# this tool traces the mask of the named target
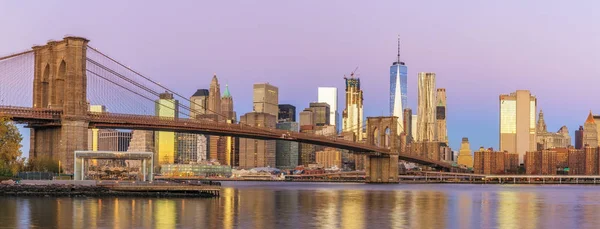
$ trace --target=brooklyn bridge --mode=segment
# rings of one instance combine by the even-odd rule
[[[365,155],[366,182],[385,183],[398,181],[398,161],[402,160],[445,171],[458,171],[451,164],[419,155],[402,152],[401,140],[394,124],[394,117],[369,117],[366,126],[368,137],[365,144],[341,139],[336,136],[326,136],[208,120],[188,118],[193,109],[180,103],[173,111],[180,113],[179,118],[159,117],[153,114],[160,93],[167,92],[189,101],[183,96],[88,45],[89,40],[81,37],[68,36],[59,41],[49,41],[46,45],[34,46],[29,50],[0,58],[0,115],[9,117],[16,123],[25,124],[31,131],[29,157],[49,156],[64,163],[66,172],[72,172],[74,151],[86,150],[88,145],[88,128],[164,131],[237,137],[266,140],[284,140],[325,146],[348,150],[354,154]],[[89,112],[89,104],[102,104],[107,106],[111,112]],[[377,131],[388,129],[392,131]]]

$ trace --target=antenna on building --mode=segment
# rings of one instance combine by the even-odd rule
[[[398,47],[397,58],[397,63],[400,64],[400,37],[398,34],[398,45],[397,49]]]

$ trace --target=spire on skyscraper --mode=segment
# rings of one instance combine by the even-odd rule
[[[225,90],[223,94],[223,98],[227,98],[231,97],[230,92],[228,88],[228,84],[226,84],[226,86]]]
[[[398,64],[402,63],[400,61],[400,37],[398,34],[398,45],[397,49],[398,47],[397,58],[397,62]]]

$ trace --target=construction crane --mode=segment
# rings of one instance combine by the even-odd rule
[[[355,70],[351,72],[350,77],[353,78],[354,78],[355,74],[359,67],[358,66],[354,69]],[[344,79],[347,79],[346,75],[344,75]]]

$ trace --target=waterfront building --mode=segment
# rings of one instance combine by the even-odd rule
[[[232,171],[231,167],[226,165],[210,164],[165,164],[161,166],[161,175],[166,176],[179,176],[186,177],[191,176],[214,177],[229,177],[232,175]]]
[[[402,130],[406,135],[406,141],[404,141],[408,144],[413,142],[412,127],[413,129],[412,123],[413,123],[412,119],[413,115],[412,116],[412,111],[410,108],[406,108],[403,112],[404,119],[403,120],[403,125],[404,129]]]
[[[447,99],[446,95],[446,91],[445,88],[438,88],[437,91],[436,98],[437,102],[436,111],[436,125],[437,141],[442,142],[448,144],[447,130],[446,123],[446,111],[447,104],[446,99]]]
[[[525,155],[524,161],[526,173],[528,175],[535,175],[541,173],[541,152],[537,151],[527,151]]]
[[[568,169],[569,167],[568,175],[584,175],[585,173],[585,154],[583,150],[579,149],[575,149],[571,148],[568,152]]]
[[[313,112],[315,125],[318,126],[322,126],[331,125],[330,118],[330,108],[328,104],[326,103],[319,103],[311,102],[308,109],[312,110]]]
[[[337,133],[339,127],[340,127],[339,121],[338,104],[338,93],[337,88],[333,87],[319,87],[318,90],[318,102],[321,103],[327,103],[329,106],[329,124],[327,125],[334,125]]]
[[[400,41],[398,38],[398,47],[397,58],[395,62],[390,66],[390,116],[395,116],[399,118],[399,123],[404,124],[402,115],[403,110],[407,108],[407,67],[404,62],[400,61]]]
[[[267,83],[262,83],[258,84],[254,84],[253,89],[253,112],[264,113],[269,114],[275,116],[276,120],[278,120],[279,107],[278,106],[279,102],[278,95],[278,88],[274,86]]]
[[[478,151],[474,152],[474,161],[473,165],[474,173],[479,174],[504,174],[505,166],[505,152],[497,152],[490,149],[484,149],[482,146]]]
[[[363,118],[364,113],[363,108],[363,92],[360,87],[360,78],[354,78],[354,73],[352,73],[349,78],[344,77],[346,84],[346,106],[342,114],[343,123],[342,130],[344,132],[350,132],[355,134],[357,141],[361,141],[364,137],[362,132],[364,123]]]
[[[528,151],[537,151],[536,134],[536,130],[535,115],[537,107],[537,101],[535,96],[532,96],[528,90],[516,90],[518,91],[508,94],[499,95],[500,107],[500,118],[499,122],[500,126],[500,150],[517,153],[520,154],[519,163],[523,163],[525,153]]]
[[[541,150],[539,151],[529,151],[526,153],[525,164],[526,174],[531,175],[557,175],[557,167],[558,163],[557,156],[557,152],[554,150]]]
[[[306,143],[301,143],[299,144],[298,165],[300,165],[307,166],[311,164],[315,164],[316,162],[315,152],[317,150],[315,145]],[[315,134],[314,126],[308,125],[304,125],[300,127],[300,132],[303,133],[311,134]]]
[[[589,145],[584,146],[585,162],[585,175],[598,175],[598,152],[597,147],[593,147]]]
[[[195,134],[183,133],[176,133],[177,144],[176,153],[175,163],[186,163],[198,162],[199,150],[199,139],[200,135]]]
[[[559,148],[555,148],[552,150],[556,151],[556,167],[561,169],[563,170],[566,168],[568,168],[568,156],[569,148],[563,147]]]
[[[471,153],[470,146],[468,139],[469,138],[463,137],[462,139],[461,146],[457,160],[458,165],[463,165],[469,168],[473,168],[473,164],[474,162],[473,157]]]
[[[518,173],[519,165],[519,155],[516,153],[512,153],[505,151],[504,150],[505,160],[505,173],[510,174],[516,174]]]
[[[276,144],[275,140],[258,140],[254,139],[240,138],[239,143],[240,147],[239,154],[239,167],[246,169],[260,167],[276,167]],[[249,112],[240,117],[240,123],[243,124],[256,127],[272,128],[276,128],[276,116],[268,113],[253,112]]]
[[[598,137],[597,126],[594,119],[591,110],[584,124],[583,129],[583,137],[582,135],[583,146],[588,145],[593,148],[597,148],[598,146]]]
[[[279,104],[278,107],[279,111],[278,112],[278,122],[296,122],[296,107],[292,105],[288,104]]]
[[[435,87],[436,89],[435,80],[436,74],[434,73],[419,72],[418,77],[418,118],[417,125],[418,131],[416,141],[419,142],[429,141],[433,141],[437,140],[436,129],[436,110]]]
[[[536,127],[536,134],[537,150],[549,149],[558,148],[565,148],[571,145],[571,138],[569,134],[567,126],[562,126],[559,131],[555,133],[547,131],[547,127],[544,118],[543,112],[544,111],[540,110]]]
[[[340,150],[333,148],[329,147],[325,147],[324,149],[316,152],[315,154],[316,160],[316,164],[318,164],[324,167],[325,168],[331,168],[335,166],[336,167],[341,169],[342,167],[342,154]]]
[[[98,146],[97,151],[111,151],[126,152],[129,147],[132,135],[131,132],[120,131],[111,129],[103,129],[98,131]]]
[[[198,89],[190,98],[190,118],[194,119],[198,117],[196,115],[205,114],[208,107],[208,103],[209,91],[208,89]]]
[[[174,132],[162,131],[156,131],[154,135],[155,137],[155,155],[154,159],[157,166],[165,164],[173,164],[175,159],[176,153],[176,137]],[[178,118],[179,114],[179,101],[174,99],[173,94],[166,92],[160,94],[158,99],[155,103],[155,112],[157,117],[163,117]]]
[[[298,164],[299,143],[290,141],[276,140],[276,167],[280,169],[291,169],[295,168]],[[286,130],[290,132],[299,132],[299,124],[295,122],[280,122],[276,124],[276,129]]]

